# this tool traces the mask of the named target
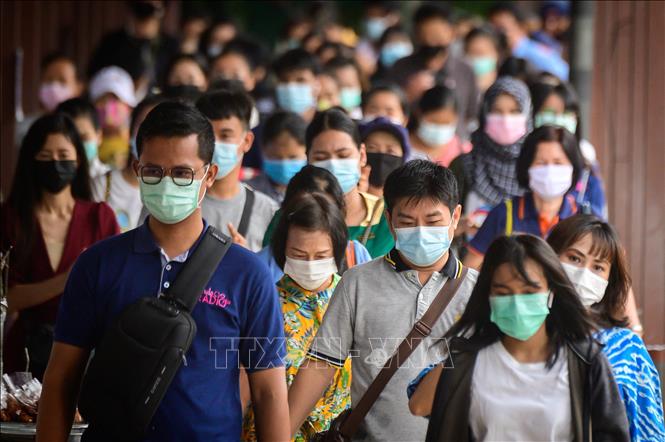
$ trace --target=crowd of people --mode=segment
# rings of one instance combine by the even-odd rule
[[[2,250],[12,247],[4,353],[4,371],[29,371],[44,383],[38,417],[37,441],[67,440],[87,362],[121,311],[144,296],[163,296],[211,225],[233,241],[192,312],[198,331],[145,436],[148,441],[312,440],[350,415],[413,328],[421,331],[420,343],[382,388],[351,438],[374,441],[543,440],[664,441],[665,435],[660,377],[644,343],[625,252],[608,215],[602,174],[593,146],[583,136],[579,102],[568,77],[570,2],[542,1],[539,27],[514,3],[494,3],[484,19],[454,13],[446,2],[422,2],[406,16],[399,1],[365,1],[361,28],[355,31],[337,19],[332,2],[303,3],[304,12],[287,23],[283,39],[270,47],[254,38],[230,18],[215,20],[198,11],[183,17],[179,39],[162,30],[164,1],[128,1],[128,25],[103,37],[85,69],[65,53],[43,59],[38,97],[43,111],[17,127],[19,153],[12,188],[2,206]],[[422,320],[450,284],[456,287],[442,313],[427,325]],[[105,434],[91,422],[83,440],[106,440]]]

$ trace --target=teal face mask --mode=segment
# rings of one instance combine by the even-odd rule
[[[491,57],[473,57],[469,59],[475,75],[479,77],[487,74],[496,70],[497,59]]]
[[[362,99],[362,90],[355,88],[342,88],[340,91],[340,103],[342,107],[348,111],[352,110],[360,106]]]
[[[271,160],[263,158],[263,172],[274,182],[281,185],[287,185],[293,176],[299,172],[308,162],[304,159]]]
[[[213,156],[213,161],[218,167],[218,171],[216,176],[216,180],[224,178],[234,169],[238,162],[238,144],[219,142],[216,141],[215,144]]]
[[[554,112],[544,111],[536,114],[534,121],[534,126],[537,128],[545,125],[549,125],[566,128],[571,133],[575,134],[577,126],[577,119],[574,113],[555,114]]]
[[[548,299],[550,295],[547,291],[543,293],[527,294],[497,295],[491,295],[489,299],[491,311],[491,315],[490,320],[505,334],[519,340],[526,341],[536,333],[545,320],[549,313]]]
[[[164,224],[175,224],[182,221],[192,214],[200,206],[199,192],[203,179],[199,180],[194,180],[189,186],[179,186],[175,184],[171,178],[166,176],[157,184],[151,185],[139,180],[141,201],[151,215]],[[209,170],[206,166],[205,173]]]
[[[380,52],[380,60],[382,64],[386,67],[390,67],[395,64],[396,61],[402,58],[409,56],[413,52],[413,48],[411,44],[407,42],[394,42],[390,43],[386,43],[383,47]]]
[[[396,249],[410,262],[420,267],[426,267],[432,265],[444,255],[449,249],[452,241],[448,234],[451,224],[447,226],[423,226],[403,228],[395,228],[396,240]]]
[[[319,161],[312,163],[312,165],[326,169],[334,175],[338,181],[342,189],[345,194],[349,192],[358,184],[360,177],[359,163],[357,159],[333,159],[331,160]]]
[[[96,141],[92,140],[88,141],[83,142],[85,152],[87,157],[88,161],[91,161],[98,156],[98,145]]]

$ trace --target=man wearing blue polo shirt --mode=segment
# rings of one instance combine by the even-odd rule
[[[40,441],[66,441],[72,423],[80,382],[89,355],[122,310],[143,296],[156,296],[172,284],[190,253],[195,249],[207,226],[201,215],[200,202],[217,175],[217,166],[212,164],[214,133],[206,117],[193,107],[178,103],[162,103],[150,112],[141,126],[137,138],[139,162],[134,166],[139,179],[142,200],[150,215],[142,226],[93,246],[81,255],[71,271],[59,310],[52,355],[45,376],[36,435]],[[234,441],[240,438],[242,417],[239,388],[239,364],[243,364],[248,374],[259,439],[288,440],[288,410],[284,368],[283,323],[277,295],[268,270],[258,258],[241,247],[232,245],[203,292],[192,314],[198,330],[193,343],[156,413],[145,439],[151,441]],[[83,437],[84,441],[104,440],[105,436],[90,428]]]

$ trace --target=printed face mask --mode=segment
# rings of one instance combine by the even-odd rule
[[[448,233],[452,223],[447,226],[423,226],[403,228],[395,228],[396,240],[396,249],[410,262],[420,267],[426,267],[432,265],[444,255],[449,250],[452,240]]]
[[[309,261],[292,259],[287,256],[285,262],[284,273],[290,276],[298,285],[307,290],[312,291],[322,286],[333,274],[337,273],[337,267],[333,258]]]
[[[574,113],[555,114],[554,112],[545,111],[537,113],[534,120],[534,126],[537,128],[545,125],[549,125],[566,128],[571,133],[575,134],[577,127],[577,119]]]
[[[151,185],[139,180],[141,201],[151,215],[164,224],[175,224],[182,221],[192,214],[200,205],[199,194],[203,179],[195,180],[188,186],[177,186],[170,177],[164,176],[158,184]],[[206,167],[204,177],[207,173],[209,167]]]
[[[58,193],[61,191],[74,180],[77,170],[77,162],[70,160],[61,160],[39,161],[34,162],[35,168],[35,174],[38,181],[43,189],[50,193]]]
[[[578,294],[583,305],[588,307],[601,301],[603,298],[608,285],[608,280],[605,279],[588,269],[579,267],[566,263],[561,263],[570,280],[573,284]]]
[[[308,162],[304,159],[271,160],[264,158],[263,163],[263,172],[274,182],[281,185],[287,185],[293,176],[299,172]]]
[[[527,116],[520,114],[501,115],[499,114],[487,114],[484,131],[493,141],[500,145],[509,145],[513,144],[522,138],[526,134],[527,126]]]
[[[333,174],[336,178],[345,194],[349,192],[358,184],[360,177],[359,163],[357,159],[333,159],[331,160],[319,161],[312,163],[314,166],[324,168]]]
[[[41,103],[48,112],[52,111],[61,103],[73,97],[74,93],[68,86],[56,81],[57,82],[45,83],[40,86],[39,93],[39,99]]]
[[[418,137],[426,144],[431,147],[436,147],[448,144],[452,140],[455,135],[456,125],[445,125],[422,121],[419,125],[417,132]]]
[[[300,114],[302,114],[316,105],[315,104],[311,85],[302,83],[282,83],[277,85],[276,92],[278,106],[285,110]]]
[[[376,187],[383,187],[388,175],[403,164],[403,157],[382,153],[367,153],[367,159],[368,163],[371,167],[371,170],[369,180],[370,184]]]
[[[534,166],[529,169],[529,185],[532,191],[544,199],[551,199],[560,197],[566,194],[572,185],[573,165],[546,165],[544,166]]]
[[[226,177],[235,167],[238,163],[238,144],[221,142],[216,141],[215,144],[213,156],[213,161],[218,167],[218,171],[216,176],[216,180]]]
[[[519,340],[525,341],[535,334],[541,326],[549,313],[548,301],[550,294],[548,293],[530,294],[494,295],[489,297],[491,312],[490,320],[505,334]]]

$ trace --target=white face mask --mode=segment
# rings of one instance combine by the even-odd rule
[[[325,283],[333,274],[337,273],[337,266],[333,258],[309,261],[292,259],[287,256],[284,269],[284,273],[288,275],[299,285],[303,288],[311,291],[315,290]]]
[[[573,165],[546,165],[544,166],[534,166],[529,169],[529,186],[533,192],[545,199],[551,199],[563,196],[570,188],[572,184]]]
[[[608,281],[590,270],[585,268],[581,268],[567,263],[561,263],[564,269],[575,288],[583,305],[588,307],[599,302],[603,299],[606,289],[608,285]]]

